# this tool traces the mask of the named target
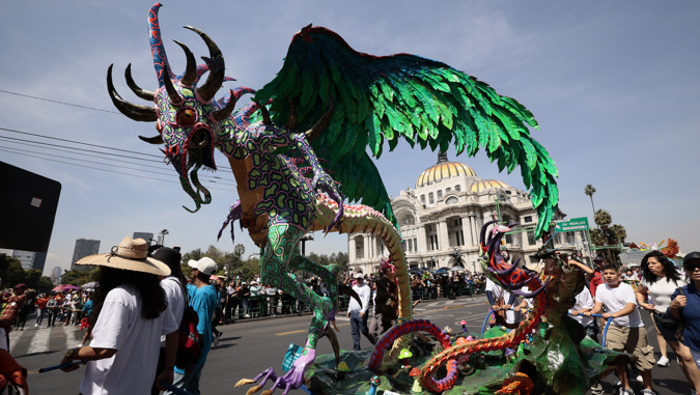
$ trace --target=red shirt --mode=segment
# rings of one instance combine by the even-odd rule
[[[600,271],[596,270],[594,273],[589,285],[590,291],[593,297],[595,298],[595,294],[597,286],[603,284],[604,282],[603,277],[602,279],[602,274]]]

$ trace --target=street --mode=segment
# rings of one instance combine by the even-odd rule
[[[200,388],[204,395],[225,394],[245,394],[249,386],[232,388],[240,378],[253,378],[263,370],[273,366],[279,374],[284,355],[290,342],[303,346],[311,317],[294,315],[259,320],[244,320],[217,328],[224,333],[218,346],[212,349],[205,365]],[[28,369],[30,394],[76,395],[84,369],[69,373],[55,371],[39,374],[37,369],[58,364],[67,348],[78,346],[80,341],[76,326],[36,329],[31,315],[24,331],[12,331],[11,336],[11,352],[20,364]],[[473,298],[467,297],[454,300],[441,299],[436,301],[422,302],[414,309],[414,317],[428,320],[442,327],[449,325],[455,332],[461,329],[459,322],[464,319],[468,323],[467,328],[472,333],[479,333],[488,309],[485,297],[478,296]],[[688,393],[688,386],[671,350],[668,357],[674,362],[667,368],[655,367],[652,374],[655,389],[660,395],[683,394]],[[341,349],[352,349],[349,320],[341,314],[336,321],[341,332],[337,334]],[[317,354],[332,354],[330,343],[325,339],[320,339]],[[603,383],[607,393],[613,390],[614,378],[611,374]],[[641,312],[648,329],[653,327],[647,313]],[[363,349],[371,346],[363,336],[361,345]],[[633,389],[641,391],[641,383],[632,382]],[[653,333],[649,341],[656,347],[656,337]],[[291,393],[303,394],[303,390]],[[657,347],[656,359],[660,356]]]

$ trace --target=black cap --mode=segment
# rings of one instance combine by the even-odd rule
[[[694,261],[700,261],[700,252],[695,251],[697,252],[692,252],[686,255],[685,256],[683,260],[683,266],[685,267],[690,265]]]
[[[160,261],[168,265],[171,269],[174,267],[179,267],[181,264],[181,253],[177,250],[166,247],[161,247],[152,254],[152,258]]]

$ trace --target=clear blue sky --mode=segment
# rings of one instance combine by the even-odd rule
[[[310,23],[337,31],[356,50],[378,55],[406,52],[443,61],[490,84],[500,93],[517,98],[533,112],[542,127],[532,133],[549,151],[559,166],[560,208],[571,217],[591,216],[591,204],[582,191],[589,182],[596,187],[595,206],[609,210],[614,222],[626,226],[630,241],[653,243],[673,236],[684,251],[700,250],[697,171],[699,167],[700,83],[699,72],[700,2],[617,1],[613,2],[491,1],[331,2],[327,1],[165,2],[159,17],[171,64],[178,73],[185,67],[184,55],[171,39],[185,42],[199,57],[208,53],[198,36],[180,27],[190,24],[205,31],[219,44],[227,61],[227,74],[239,80],[236,84],[260,89],[279,70],[292,34]],[[13,2],[0,6],[0,90],[94,108],[87,109],[0,92],[0,127],[160,156],[157,148],[137,140],[137,135],[155,135],[154,124],[133,122],[115,111],[106,92],[106,68],[114,62],[117,88],[131,102],[142,103],[126,87],[121,73],[130,62],[137,83],[148,90],[157,88],[148,44],[146,18],[151,1],[88,2],[80,1]],[[224,250],[234,249],[228,237],[216,243],[216,233],[236,196],[232,174],[220,171],[215,174],[224,184],[212,189],[214,202],[191,215],[180,206],[192,206],[190,198],[181,190],[173,167],[158,162],[140,162],[107,154],[64,152],[0,139],[0,160],[59,181],[63,187],[45,271],[57,266],[68,267],[76,238],[100,239],[103,252],[137,230],[156,233],[167,228],[166,244],[181,246],[184,251],[215,245]],[[385,153],[377,163],[391,195],[414,185],[419,174],[434,163],[437,155],[400,144],[395,153]],[[524,190],[518,170],[511,175],[500,174],[481,152],[476,158],[458,157],[484,178],[497,178]],[[306,250],[324,253],[347,249],[346,237],[318,235]],[[257,252],[247,236],[236,228],[236,242],[246,245],[246,256]],[[79,158],[82,166],[106,168],[132,175],[112,173],[47,160],[76,163],[60,156]],[[0,130],[0,136],[49,141]],[[121,169],[109,166],[131,166],[142,170]]]

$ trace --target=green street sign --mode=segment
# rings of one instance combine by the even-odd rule
[[[555,227],[558,232],[566,232],[587,230],[589,229],[588,220],[587,216],[581,218],[577,218],[566,221],[561,221],[555,222]]]

